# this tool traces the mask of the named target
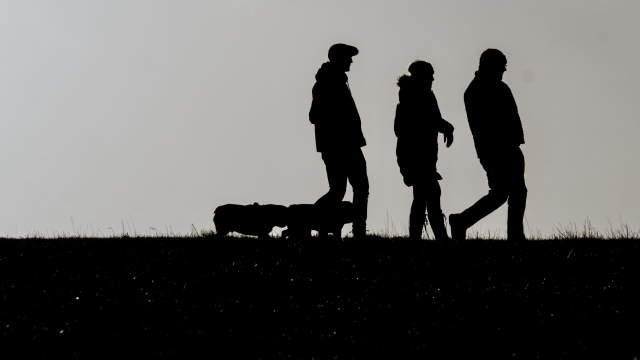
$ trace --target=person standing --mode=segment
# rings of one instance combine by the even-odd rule
[[[348,84],[348,78],[346,74],[350,69],[352,57],[358,54],[358,49],[352,46],[343,44],[335,44],[330,47],[328,54],[329,61],[322,64],[315,77],[316,82],[312,90],[313,99],[309,115],[310,121],[315,127],[316,150],[320,152],[326,168],[329,185],[329,190],[326,194],[316,201],[315,205],[322,211],[330,211],[342,201],[346,192],[347,180],[351,184],[353,191],[354,218],[352,234],[356,237],[363,237],[366,233],[366,226],[369,185],[366,168],[366,163],[361,147],[365,146],[366,142],[361,129],[361,120]]]
[[[506,70],[507,60],[503,53],[495,49],[488,49],[481,54],[479,69],[464,94],[464,99],[468,121],[479,160],[487,174],[490,192],[460,214],[450,214],[449,219],[453,240],[464,240],[468,228],[495,210],[508,201],[507,238],[511,241],[524,240],[523,220],[526,204],[527,191],[524,178],[525,164],[520,145],[525,143],[522,126],[515,100],[510,89],[501,79]]]
[[[444,134],[444,139],[448,148],[452,145],[454,127],[448,122],[442,118],[435,95],[432,90],[432,84],[434,80],[434,70],[430,63],[418,60],[412,63],[408,69],[409,75],[402,75],[398,80],[397,84],[400,88],[399,93],[399,102],[396,108],[396,115],[394,123],[394,130],[398,139],[396,151],[397,160],[405,185],[413,188],[413,199],[409,221],[409,231],[411,239],[421,239],[423,225],[425,221],[425,210],[427,210],[432,230],[437,241],[443,241],[450,240],[447,234],[440,203],[441,189],[438,181],[442,179],[436,168],[438,149],[437,139],[439,132]]]

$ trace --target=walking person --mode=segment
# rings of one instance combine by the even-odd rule
[[[405,74],[399,77],[397,84],[399,88],[399,102],[396,108],[396,115],[394,123],[394,130],[398,139],[396,151],[397,160],[405,185],[413,188],[413,199],[409,221],[409,231],[411,239],[421,239],[422,228],[425,223],[425,210],[427,211],[430,224],[435,237],[437,241],[443,241],[450,240],[447,234],[440,203],[441,189],[438,181],[442,179],[436,168],[438,149],[437,139],[439,133],[443,133],[446,146],[450,147],[453,141],[454,126],[442,118],[435,95],[432,90],[432,84],[434,80],[434,70],[430,63],[418,60],[412,63],[408,69],[409,75]]]
[[[515,101],[510,89],[501,79],[506,70],[507,60],[503,53],[495,49],[488,49],[481,54],[479,69],[464,94],[464,100],[469,124],[473,137],[477,155],[487,175],[490,192],[460,214],[451,214],[449,218],[453,240],[464,240],[468,228],[495,210],[508,201],[507,238],[511,241],[524,240],[523,221],[526,204],[527,190],[524,179],[525,164],[520,145],[525,143],[522,126]]]
[[[365,146],[366,142],[361,129],[361,120],[351,93],[346,72],[350,70],[353,56],[358,54],[357,48],[343,44],[336,44],[330,47],[328,54],[329,61],[322,64],[315,77],[316,82],[312,90],[313,99],[309,115],[310,122],[315,125],[316,150],[321,153],[326,168],[329,185],[329,191],[314,204],[322,211],[329,211],[340,204],[346,194],[347,180],[351,184],[353,191],[354,218],[352,234],[356,237],[363,237],[366,233],[366,226],[369,185],[366,168],[366,163],[361,147]]]

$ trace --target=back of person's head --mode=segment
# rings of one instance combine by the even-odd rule
[[[507,62],[506,56],[500,51],[496,49],[487,49],[481,54],[479,67],[482,69],[497,69],[495,68],[502,69]]]
[[[416,60],[410,64],[408,68],[408,72],[413,76],[418,76],[428,74],[433,74],[434,72],[432,65],[430,63],[420,60]]]

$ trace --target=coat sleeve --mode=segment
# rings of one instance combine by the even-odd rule
[[[473,136],[476,148],[488,137],[489,133],[488,129],[490,125],[484,119],[490,110],[487,107],[487,101],[479,97],[474,88],[469,88],[464,95],[465,108],[470,129]]]
[[[515,99],[509,87],[505,84],[507,95],[505,95],[506,100],[508,103],[509,114],[508,119],[508,126],[510,127],[509,136],[516,144],[525,144],[522,123],[519,114]]]
[[[437,123],[437,131],[444,134],[452,134],[454,130],[454,127],[447,121],[441,118],[440,118],[438,122]]]
[[[396,110],[394,122],[394,132],[396,136],[396,137],[400,138],[402,136],[406,133],[406,129],[405,118],[403,112],[403,107],[401,103],[397,103]]]
[[[309,119],[312,124],[317,124],[322,123],[324,116],[324,109],[325,107],[323,103],[324,99],[322,88],[322,85],[316,82],[312,90],[312,101],[311,108],[309,114]]]

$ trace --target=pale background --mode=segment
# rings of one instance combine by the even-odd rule
[[[634,1],[224,1],[83,1],[0,1],[0,235],[85,231],[108,234],[133,230],[146,234],[150,227],[182,233],[213,228],[212,213],[217,206],[228,203],[312,203],[329,189],[323,163],[315,148],[313,127],[307,120],[315,74],[333,43],[354,44],[360,51],[348,74],[368,144],[364,149],[371,184],[368,229],[384,232],[388,215],[399,232],[407,221],[412,194],[404,185],[396,163],[393,121],[397,95],[396,79],[415,58],[431,62],[435,69],[434,89],[443,116],[455,126],[455,142],[449,150],[441,146],[438,167],[442,177],[442,206],[445,213],[460,212],[488,192],[486,177],[476,157],[464,110],[463,93],[477,70],[479,55],[487,48],[499,48],[509,59],[504,81],[510,86],[520,110],[525,136],[526,178],[529,194],[526,215],[529,226],[548,235],[555,226],[590,221],[600,230],[626,223],[636,231],[640,226],[639,152],[640,74],[640,2]],[[477,224],[476,229],[506,231],[505,206]]]

